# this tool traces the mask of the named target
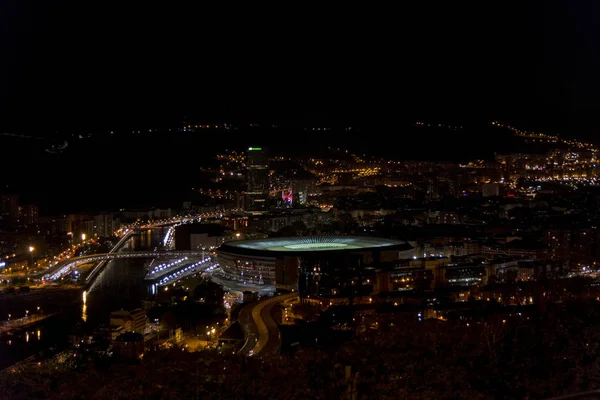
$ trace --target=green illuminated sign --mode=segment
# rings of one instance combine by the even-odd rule
[[[251,147],[247,150],[252,151],[260,151],[263,149],[259,147]]]

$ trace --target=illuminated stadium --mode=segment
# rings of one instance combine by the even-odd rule
[[[355,236],[307,236],[235,241],[224,243],[217,251],[220,267],[228,278],[248,282],[269,285],[275,285],[280,289],[314,293],[328,292],[341,285],[340,279],[360,275],[361,269],[374,266],[381,261],[390,261],[412,257],[412,247],[406,242],[383,238]]]

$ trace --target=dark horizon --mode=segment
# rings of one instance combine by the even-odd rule
[[[110,165],[113,159],[134,159],[144,163],[145,152],[153,154],[162,149],[188,154],[186,159],[174,157],[189,176],[207,159],[187,147],[202,149],[206,155],[228,148],[239,148],[256,143],[267,145],[276,153],[296,155],[332,145],[392,159],[465,162],[476,158],[491,159],[494,153],[516,151],[519,147],[502,133],[488,129],[493,119],[526,129],[597,142],[596,116],[600,110],[600,82],[596,73],[600,60],[597,43],[600,32],[594,23],[595,7],[565,3],[496,7],[486,4],[477,6],[407,7],[399,10],[320,7],[297,10],[247,10],[203,6],[185,7],[103,3],[96,7],[64,0],[49,3],[5,2],[0,5],[0,53],[6,62],[0,63],[0,132],[15,132],[43,138],[36,143],[43,156],[31,151],[31,142],[20,141],[3,146],[6,164],[25,162],[29,168],[18,168],[5,175],[2,185],[22,185],[31,176],[38,193],[52,192],[54,179],[64,173],[81,180],[72,187],[98,199],[86,175],[71,167],[82,164],[83,170],[112,175],[120,170]],[[130,132],[182,127],[185,117],[190,124],[206,122],[257,123],[261,128],[210,134],[195,133],[196,137],[175,136],[179,143],[146,134],[135,136]],[[108,144],[87,147],[82,154],[46,158],[45,147],[66,140],[74,147],[80,135],[106,136],[111,130],[124,141],[113,148]],[[134,191],[156,180],[175,180],[169,190],[178,190],[179,180],[153,166],[149,175],[132,184],[121,184],[122,191]],[[439,129],[414,129],[417,121],[464,126],[458,131]],[[302,131],[313,126],[332,127],[332,131]]]
[[[80,139],[77,135],[68,138],[69,145],[64,151],[54,154],[44,151],[52,141],[29,139],[16,139],[10,144],[0,136],[0,144],[11,151],[3,158],[9,165],[32,159],[36,170],[18,169],[4,176],[0,193],[20,193],[25,203],[40,204],[42,213],[53,215],[66,212],[93,210],[100,211],[125,208],[174,206],[198,196],[191,188],[205,185],[200,175],[201,168],[215,165],[217,154],[223,154],[227,150],[235,150],[242,153],[250,146],[267,146],[271,157],[284,156],[294,159],[329,158],[334,154],[326,149],[331,146],[359,154],[387,160],[463,163],[479,159],[493,161],[495,153],[535,152],[540,150],[527,147],[507,129],[497,130],[488,123],[455,130],[439,127],[404,126],[400,129],[383,131],[387,138],[374,140],[372,131],[347,132],[342,129],[330,130],[325,141],[322,131],[306,131],[302,129],[244,128],[238,131],[225,132],[221,129],[199,130],[195,132],[155,132],[98,134]],[[491,135],[500,140],[494,141],[484,140]],[[436,143],[431,143],[431,137],[436,137]]]
[[[533,129],[589,138],[596,137],[596,116],[600,108],[600,84],[596,72],[600,59],[597,49],[598,28],[593,23],[598,11],[594,5],[563,3],[496,8],[491,5],[405,8],[396,14],[384,9],[306,9],[292,14],[199,7],[186,8],[104,4],[100,7],[63,1],[35,5],[25,2],[4,2],[1,9],[0,53],[6,61],[0,65],[0,131],[38,131],[50,137],[57,132],[114,130],[173,125],[186,115],[199,120],[273,120],[320,121],[343,120],[362,126],[389,125],[398,120],[450,120],[465,124],[475,120],[504,120]]]

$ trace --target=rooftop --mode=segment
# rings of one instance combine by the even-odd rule
[[[239,251],[246,252],[251,252],[256,251],[261,252],[290,253],[299,253],[352,250],[380,250],[393,249],[408,250],[413,248],[405,242],[384,238],[356,236],[305,236],[301,237],[293,237],[273,238],[227,242],[219,249],[224,251],[235,252]]]

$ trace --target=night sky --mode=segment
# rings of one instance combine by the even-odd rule
[[[284,8],[178,7],[172,2],[160,2],[157,8],[146,2],[14,1],[0,1],[0,130],[34,130],[46,136],[62,130],[93,130],[178,124],[183,115],[205,120],[349,120],[356,124],[373,125],[421,119],[459,121],[501,119],[531,127],[593,138],[600,109],[599,11],[595,2],[503,2],[493,6],[484,1],[461,6],[408,8],[401,2],[395,8],[296,5]]]

